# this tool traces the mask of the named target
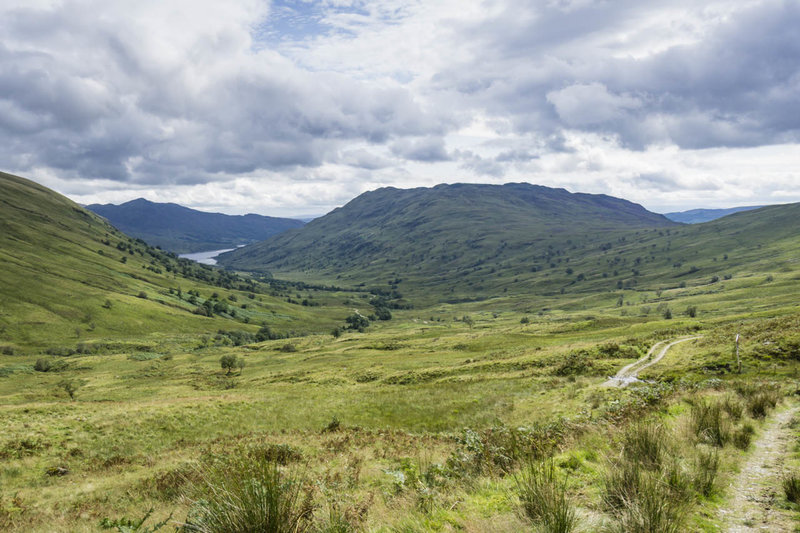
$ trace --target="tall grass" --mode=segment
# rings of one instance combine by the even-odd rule
[[[715,449],[704,449],[700,448],[697,453],[695,460],[693,472],[694,472],[694,477],[693,481],[695,490],[704,496],[708,497],[713,493],[720,462],[719,452]]]
[[[262,457],[239,456],[231,462],[217,461],[203,469],[200,474],[200,481],[196,487],[198,497],[191,508],[184,527],[184,531],[202,533],[296,533],[307,531],[311,523],[312,508],[309,501],[303,501],[304,476],[299,474],[297,470],[285,470],[276,460]]]
[[[780,398],[778,392],[773,390],[766,390],[752,395],[751,397],[747,399],[747,407],[748,411],[753,418],[765,418],[769,410],[776,406]]]
[[[676,497],[672,488],[663,475],[659,473],[647,472],[640,475],[636,493],[624,499],[624,506],[617,510],[615,523],[606,528],[610,533],[678,533],[684,531],[684,525],[688,512],[689,504],[686,498]]]
[[[623,436],[623,452],[626,459],[643,467],[651,470],[660,468],[664,457],[667,452],[667,436],[663,425],[649,421],[634,424],[626,430]]]
[[[695,436],[702,442],[718,447],[722,447],[731,439],[731,430],[729,420],[724,416],[724,412],[719,403],[700,400],[692,406],[689,417],[689,424]]]
[[[800,504],[800,474],[794,473],[785,474],[782,480],[782,486],[786,497],[788,501],[798,504]]]
[[[549,533],[569,533],[575,530],[579,522],[573,503],[569,497],[567,488],[568,480],[566,475],[561,475],[557,469],[553,460],[537,461],[532,459],[527,462],[516,476],[517,488],[523,511],[527,517],[531,519],[541,531]]]

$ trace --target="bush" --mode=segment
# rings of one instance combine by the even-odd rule
[[[283,345],[280,349],[281,352],[290,353],[297,352],[297,348],[294,344],[288,343]]]
[[[47,372],[51,370],[51,364],[49,360],[42,358],[38,358],[34,365],[34,370],[40,372]]]
[[[137,297],[142,299],[146,299],[148,298],[147,294],[143,291],[140,291],[137,296]]]
[[[575,530],[578,524],[578,519],[575,508],[568,495],[567,490],[568,479],[566,475],[560,475],[556,468],[554,461],[551,459],[543,462],[531,460],[526,464],[515,478],[522,508],[526,516],[539,526],[541,530],[550,533],[567,533]]]

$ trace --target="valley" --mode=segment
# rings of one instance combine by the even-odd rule
[[[527,193],[445,186],[412,192],[407,204],[390,197],[397,191],[377,191],[309,224],[223,257],[224,269],[199,265],[132,238],[63,197],[22,178],[3,174],[0,246],[0,420],[0,528],[10,531],[111,531],[238,530],[218,523],[226,509],[215,493],[248,502],[251,479],[284,503],[284,522],[301,531],[717,531],[750,527],[747,516],[730,519],[738,471],[760,453],[757,444],[780,419],[788,440],[782,453],[781,484],[800,473],[798,422],[793,414],[800,380],[800,321],[797,204],[763,208],[692,226],[678,225],[621,200],[535,188],[524,210],[518,203]],[[796,523],[800,508],[780,486],[774,492],[780,527]],[[606,386],[618,371],[639,378],[623,387]],[[735,335],[741,335],[742,374],[736,373]],[[537,195],[552,195],[546,206],[533,209]],[[556,515],[574,525],[557,530]],[[562,219],[548,206],[558,198]],[[653,502],[671,502],[654,511]]]

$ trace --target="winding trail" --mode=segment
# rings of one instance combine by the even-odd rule
[[[764,428],[763,433],[753,445],[753,453],[748,457],[739,474],[733,479],[729,489],[731,497],[726,507],[719,510],[723,531],[730,533],[741,533],[761,531],[774,532],[786,532],[795,531],[796,524],[788,512],[777,507],[783,496],[781,478],[784,459],[793,443],[791,424],[792,417],[797,414],[799,406],[793,405],[787,408],[780,408]]]
[[[666,354],[669,349],[676,344],[700,338],[700,336],[693,336],[667,341],[661,341],[653,345],[646,355],[640,359],[624,367],[608,380],[601,385],[605,387],[624,387],[638,380],[638,373],[659,362]],[[660,350],[655,357],[653,355],[660,347]]]

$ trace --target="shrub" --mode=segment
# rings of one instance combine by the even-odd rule
[[[34,365],[34,370],[40,372],[47,372],[51,370],[51,364],[49,360],[42,358],[38,358]]]
[[[281,346],[280,350],[281,352],[290,353],[297,352],[297,348],[295,344],[288,343]]]
[[[71,400],[75,400],[75,395],[78,389],[82,385],[78,380],[64,379],[56,385],[67,393]]]
[[[530,322],[530,321],[529,317],[525,316],[520,319],[520,324],[529,324]]]
[[[536,524],[544,531],[551,533],[567,533],[575,530],[578,524],[578,519],[575,508],[568,495],[567,488],[568,480],[566,475],[561,475],[556,468],[554,461],[550,459],[543,462],[531,460],[526,463],[520,472],[515,478],[522,508],[526,516]]]
[[[148,298],[147,294],[143,291],[140,291],[137,296],[137,297],[142,299],[146,299]]]

